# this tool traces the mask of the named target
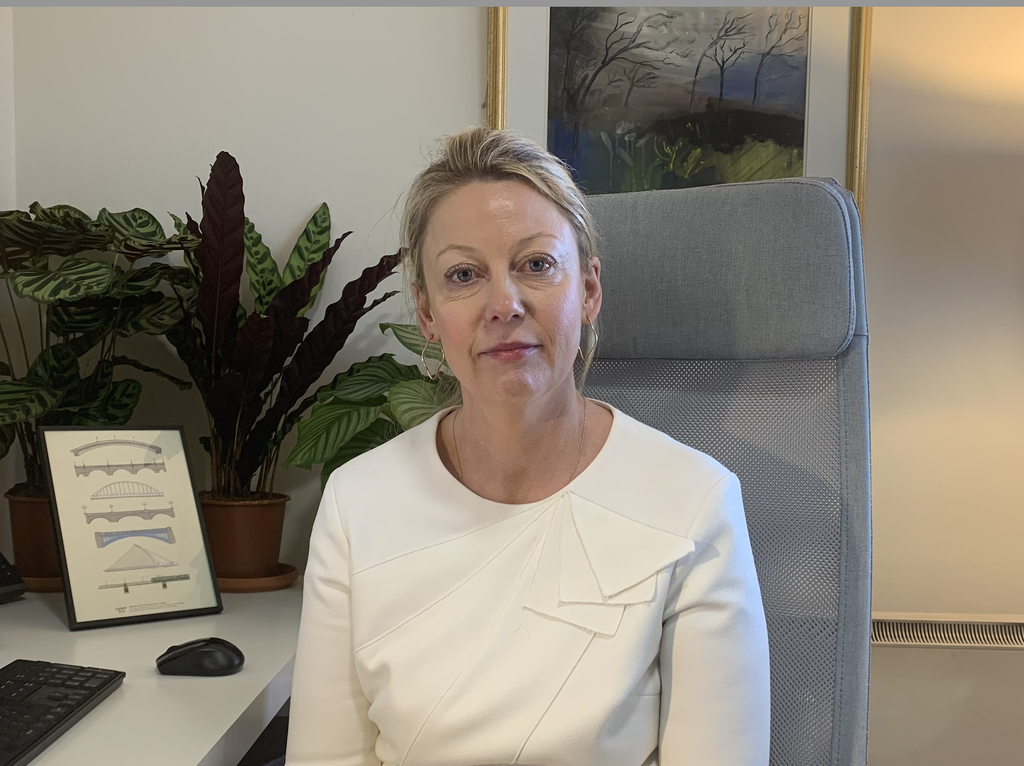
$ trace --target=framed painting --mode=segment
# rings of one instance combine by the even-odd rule
[[[683,187],[797,176],[823,176],[837,179],[853,192],[859,206],[863,202],[870,8],[782,7],[493,7],[488,10],[488,124],[515,130],[540,142],[571,166],[581,187],[589,194]]]
[[[49,480],[52,510],[61,565],[69,628],[73,630],[220,612],[222,604],[207,544],[205,529],[189,467],[181,428],[108,428],[47,426],[40,428],[40,439]]]

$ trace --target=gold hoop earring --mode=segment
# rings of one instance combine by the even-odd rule
[[[444,346],[438,343],[441,349],[441,358],[436,368],[432,373],[426,358],[426,351],[432,341],[428,340],[427,341],[421,353],[421,360],[426,374],[429,380],[433,381],[438,379],[445,360]]]
[[[589,365],[592,361],[596,352],[596,348],[598,341],[598,333],[591,319],[584,327],[589,326],[592,337],[592,341],[589,345],[589,350],[585,355],[581,344],[578,351],[580,359],[585,365]]]

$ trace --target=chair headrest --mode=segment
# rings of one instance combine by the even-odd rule
[[[860,268],[859,220],[850,194],[831,179],[795,178],[684,189],[601,195],[588,198],[588,205],[597,223],[604,293],[598,357],[604,359],[749,359],[828,358],[839,354],[852,339],[857,313],[853,268]]]

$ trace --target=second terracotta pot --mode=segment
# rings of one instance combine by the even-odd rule
[[[4,496],[7,500],[10,513],[14,564],[30,591],[42,592],[61,590],[61,570],[49,498],[44,496],[23,495],[8,491]]]
[[[289,497],[283,494],[274,494],[265,499],[226,499],[214,497],[207,493],[200,493],[200,501],[216,577],[233,579],[274,577],[279,572],[278,565],[283,530],[285,507]]]

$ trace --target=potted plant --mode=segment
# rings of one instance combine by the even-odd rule
[[[60,589],[59,567],[45,476],[36,436],[38,425],[124,425],[130,418],[141,394],[141,383],[133,378],[113,379],[117,366],[158,373],[183,389],[192,385],[116,352],[118,340],[137,333],[160,334],[181,320],[179,301],[158,289],[163,283],[185,283],[187,270],[160,262],[140,265],[140,260],[164,255],[197,244],[189,233],[167,237],[155,217],[141,208],[114,214],[103,208],[95,220],[68,204],[46,208],[34,202],[27,211],[0,211],[0,279],[10,306],[0,322],[0,457],[6,456],[16,442],[21,450],[25,479],[5,493],[10,511],[15,563],[31,590]]]
[[[368,303],[368,295],[398,267],[398,254],[386,255],[343,288],[340,297],[328,306],[321,321],[311,327],[307,314],[322,286],[326,271],[348,232],[330,244],[331,219],[327,204],[321,205],[301,233],[282,270],[245,214],[242,178],[236,160],[222,151],[213,165],[207,186],[202,189],[202,219],[198,224],[188,215],[178,232],[194,234],[200,244],[185,254],[196,280],[194,305],[181,300],[182,320],[167,333],[202,396],[208,414],[210,437],[201,440],[211,459],[212,488],[199,494],[216,572],[223,590],[259,590],[282,586],[292,569],[278,564],[286,496],[274,491],[275,475],[282,441],[318,397],[308,393],[342,348],[361,317],[396,293],[390,292]],[[241,308],[239,292],[242,272],[246,271],[255,306],[250,313]]]
[[[321,487],[333,470],[358,455],[384,443],[400,433],[425,421],[444,408],[458,403],[460,396],[457,380],[440,369],[432,379],[416,366],[396,363],[393,355],[387,353],[353,365],[317,391],[316,400],[307,418],[298,424],[298,438],[285,463],[309,469],[321,463]],[[428,344],[417,325],[384,323],[379,326],[382,332],[392,331],[402,346],[441,365],[442,357],[439,344]]]

